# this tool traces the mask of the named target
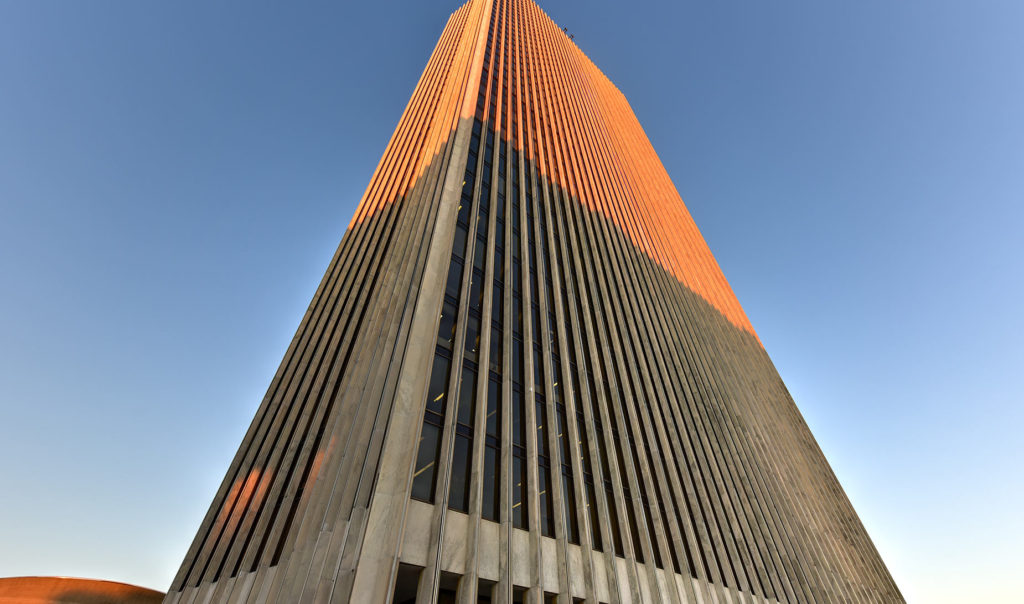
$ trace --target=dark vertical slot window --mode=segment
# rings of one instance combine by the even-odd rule
[[[533,354],[534,380],[535,386],[539,391],[543,386],[543,367],[540,346],[535,344],[533,348]]]
[[[468,512],[469,478],[471,448],[472,440],[463,435],[457,435],[455,440],[453,454],[451,481],[449,495],[449,507],[461,512]]]
[[[698,577],[695,560],[693,553],[687,549],[687,545],[684,537],[683,551],[680,554],[685,560],[690,577]],[[677,522],[680,527],[680,532],[685,535],[683,517],[680,508],[689,505],[684,501],[677,502],[676,511]],[[697,554],[702,558],[702,562],[705,574],[704,577],[710,577],[705,560],[703,560],[703,552]]]
[[[659,546],[658,541],[655,537],[655,532],[650,503],[647,495],[642,496],[643,511],[645,516],[648,535],[649,535],[655,559],[655,563],[658,568],[664,568]]]
[[[480,580],[478,583],[478,587],[477,604],[490,604],[493,600],[495,584],[485,580]]]
[[[631,495],[628,490],[626,493],[626,506],[627,516],[630,528],[631,539],[633,543],[635,557],[638,562],[643,563],[645,562],[635,510],[635,503],[632,499]]]
[[[584,416],[582,412],[577,411],[577,429],[580,436],[579,444],[584,486],[586,493],[586,508],[590,538],[594,549],[599,550],[603,549],[601,534],[597,525],[598,511],[594,479],[590,457],[590,451]],[[583,403],[577,394],[575,398],[579,405]]]
[[[497,521],[499,513],[500,490],[498,480],[500,473],[501,396],[501,384],[500,375],[492,372],[488,383],[485,428],[485,455],[483,473],[482,517],[487,520]]]
[[[616,428],[612,428],[613,439],[615,444],[615,450],[622,478],[627,520],[634,552],[637,561],[643,563],[644,559],[635,512],[635,508],[628,480],[628,474],[629,470],[623,454],[623,444],[618,431]],[[610,394],[609,392],[609,400],[612,400]]]
[[[546,461],[540,461],[538,476],[542,489],[539,494],[540,496],[540,521],[542,534],[549,537],[554,537],[554,515],[552,498],[551,493],[551,483],[550,470]]]
[[[563,471],[562,475],[563,491],[566,502],[564,519],[567,529],[567,538],[570,543],[579,544],[579,529],[577,516],[570,502],[575,501],[575,489],[573,483],[572,476],[570,472]]]
[[[427,406],[420,438],[416,463],[413,476],[412,497],[431,503],[435,484],[436,466],[440,448],[440,435],[444,420],[450,364],[449,352],[439,347],[435,355],[428,391]]]
[[[542,534],[550,537],[554,537],[554,522],[553,499],[550,471],[550,453],[546,428],[547,419],[545,398],[539,393],[535,394],[537,442],[540,490],[540,522]]]
[[[489,365],[491,371],[498,372],[502,371],[503,355],[503,346],[501,329],[500,325],[494,327],[492,323],[492,329],[490,339]]]
[[[460,257],[453,256],[450,265],[445,290],[445,296],[452,300],[457,309],[458,303],[458,296],[461,283],[463,265]],[[455,229],[458,231],[462,229]]]
[[[468,511],[469,487],[470,473],[472,465],[473,422],[476,408],[475,402],[477,367],[472,361],[466,360],[463,365],[456,414],[456,433],[454,446],[448,504],[450,508],[464,512]]]
[[[466,327],[466,331],[465,354],[467,358],[475,362],[478,360],[478,356],[480,340],[480,319],[479,312],[471,309],[467,312]]]
[[[525,404],[524,395],[523,323],[522,310],[522,287],[520,251],[521,240],[516,217],[519,212],[519,199],[512,197],[510,212],[513,217],[513,225],[511,241],[512,249],[512,329],[513,333],[511,366],[513,427],[512,433],[513,455],[512,498],[512,520],[515,527],[524,529],[528,527],[528,511],[526,505],[527,484]],[[501,165],[505,163],[505,147],[501,145]],[[499,203],[505,203],[501,197]]]
[[[668,530],[668,522],[669,522],[666,508],[663,501],[659,500],[659,506],[663,521],[666,527],[666,537],[668,540],[668,544],[674,572],[681,574],[682,572],[681,566],[677,555],[676,546]]]
[[[567,430],[566,409],[560,402],[556,402],[556,416],[558,424],[556,438],[560,448],[564,506],[563,510],[565,523],[567,528],[567,539],[572,543],[579,544],[578,520],[575,505],[575,492],[571,467],[571,444]]]
[[[512,406],[512,431],[513,459],[512,493],[513,499],[513,525],[518,528],[527,528],[528,516],[526,505],[527,480],[526,467],[526,414],[521,382],[522,376],[522,350],[521,341],[514,340],[513,355],[513,366],[519,368],[519,373],[513,372]]]
[[[528,522],[528,511],[526,506],[525,497],[527,481],[526,461],[524,456],[517,455],[513,457],[512,479],[513,485],[513,495],[512,514],[513,526],[522,529],[526,529]]]
[[[439,325],[437,341],[439,345],[451,350],[453,348],[457,315],[457,303],[453,302],[446,296],[442,306],[442,311]]]
[[[393,604],[415,604],[420,576],[422,571],[421,568],[402,563],[398,565],[393,593]]]
[[[613,546],[616,556],[620,557],[624,557],[624,548],[616,505],[611,481],[607,480],[605,483],[606,496],[609,506],[610,531],[613,538]]]

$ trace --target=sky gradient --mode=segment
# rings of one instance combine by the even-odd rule
[[[451,10],[449,2],[349,3],[182,2],[178,3],[0,1],[0,497],[0,575],[64,575],[106,578],[166,590],[267,387]],[[1011,601],[1021,593],[1013,578],[1024,566],[1022,397],[1024,273],[1024,4],[1014,0],[819,3],[795,0],[661,3],[551,0],[541,5],[626,95],[905,597],[915,603]]]

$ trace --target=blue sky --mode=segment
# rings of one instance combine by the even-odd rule
[[[439,2],[274,4],[258,2],[48,2],[0,1],[0,482],[0,575],[51,574],[100,577],[166,589],[265,390],[454,4]],[[1024,567],[1022,395],[1024,262],[1024,4],[1014,0],[825,3],[793,0],[664,3],[554,0],[542,4],[627,96],[896,580],[910,602],[1006,601],[1020,595],[1012,577]]]

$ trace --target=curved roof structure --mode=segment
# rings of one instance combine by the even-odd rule
[[[162,601],[164,594],[157,591],[133,585],[117,582],[93,579],[62,577],[13,577],[0,579],[0,604],[42,604],[46,603],[103,604],[155,604]]]

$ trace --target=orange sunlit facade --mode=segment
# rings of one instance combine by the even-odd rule
[[[903,600],[624,96],[551,19],[531,0],[472,0],[452,14],[317,291],[167,596],[166,602],[701,602],[889,602]]]

